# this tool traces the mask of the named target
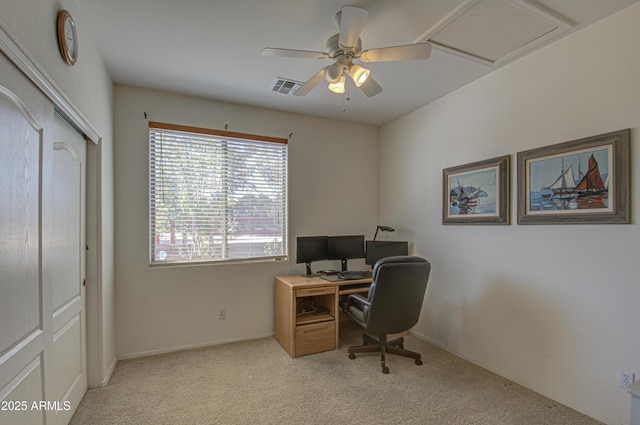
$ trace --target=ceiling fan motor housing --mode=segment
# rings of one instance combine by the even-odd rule
[[[358,39],[356,46],[352,49],[346,50],[341,46],[339,44],[339,34],[335,34],[327,40],[326,45],[327,52],[330,58],[335,58],[341,54],[348,55],[352,57],[357,57],[361,53],[362,47],[361,39]]]

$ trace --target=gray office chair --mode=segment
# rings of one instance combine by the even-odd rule
[[[352,294],[346,299],[345,312],[367,332],[363,336],[363,346],[349,346],[348,351],[350,359],[355,359],[355,353],[372,352],[380,352],[381,358],[382,372],[388,375],[389,369],[385,363],[385,353],[389,353],[413,358],[418,366],[422,364],[421,354],[404,349],[404,338],[401,337],[387,342],[387,335],[407,331],[415,325],[419,318],[432,265],[424,258],[412,256],[398,256],[381,259],[375,264],[372,276],[373,281],[366,297],[361,294]]]

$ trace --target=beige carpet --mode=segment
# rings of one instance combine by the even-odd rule
[[[424,365],[418,366],[410,359],[388,355],[389,376],[381,373],[378,354],[360,354],[354,361],[347,358],[346,345],[360,343],[359,329],[341,333],[341,349],[292,359],[273,338],[243,342],[124,361],[119,362],[107,387],[89,390],[70,424],[112,425],[121,424],[141,425],[222,424],[433,424],[441,425],[476,424],[496,425],[569,424],[599,424],[599,422],[504,379],[411,336],[406,337],[405,347],[422,353]]]

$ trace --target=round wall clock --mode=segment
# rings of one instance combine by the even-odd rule
[[[58,42],[61,54],[65,62],[70,65],[74,65],[76,63],[78,55],[78,41],[75,23],[72,17],[68,11],[63,10],[58,13],[57,24],[57,28]]]

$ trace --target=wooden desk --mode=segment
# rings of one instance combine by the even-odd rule
[[[274,285],[275,293],[275,338],[291,357],[296,357],[319,352],[337,349],[339,338],[339,295],[367,292],[371,279],[354,280],[331,282],[318,277],[309,278],[297,275],[288,276],[276,276]],[[298,302],[311,300],[312,298],[316,306],[325,311],[319,314],[309,313],[297,314],[297,308]]]

